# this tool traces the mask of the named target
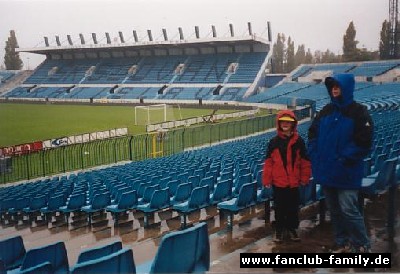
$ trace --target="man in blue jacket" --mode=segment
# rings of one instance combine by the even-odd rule
[[[353,74],[339,74],[325,78],[325,84],[332,101],[318,113],[309,129],[308,143],[309,155],[311,159],[313,176],[314,180],[323,186],[327,204],[331,217],[335,238],[335,245],[331,252],[369,252],[370,244],[365,225],[363,216],[358,207],[358,194],[363,176],[363,158],[367,156],[372,146],[373,122],[365,106],[354,101],[353,96],[355,81]]]

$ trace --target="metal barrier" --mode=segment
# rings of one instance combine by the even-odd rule
[[[18,156],[13,156],[8,167],[0,170],[0,184],[24,180],[29,180],[42,177],[90,168],[103,165],[114,164],[123,161],[138,161],[146,159],[171,155],[193,147],[210,144],[233,138],[267,130],[275,127],[276,114],[271,115],[255,117],[242,120],[211,124],[201,125],[196,127],[184,128],[180,128],[164,132],[130,136],[119,137],[115,138],[49,149]],[[297,118],[302,119],[309,116],[310,112],[309,108],[296,111]]]

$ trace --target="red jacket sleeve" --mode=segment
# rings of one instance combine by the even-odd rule
[[[272,160],[271,158],[267,158],[264,163],[263,169],[262,180],[263,185],[267,187],[271,186],[272,180]]]

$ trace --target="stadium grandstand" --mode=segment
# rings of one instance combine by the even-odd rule
[[[0,155],[0,246],[0,273],[52,273],[56,272],[91,273],[208,272],[213,273],[250,272],[240,267],[240,252],[291,253],[326,252],[325,247],[330,244],[331,232],[325,221],[324,195],[316,181],[300,187],[301,213],[300,233],[303,243],[276,246],[272,241],[273,221],[273,194],[260,183],[267,141],[275,135],[275,115],[272,110],[267,116],[250,117],[244,121],[234,121],[235,125],[208,124],[193,130],[189,138],[183,138],[183,131],[170,130],[138,137],[113,135],[115,141],[99,141],[62,146],[58,144],[25,153],[12,153],[3,149]],[[293,109],[299,119],[299,134],[306,140],[311,118],[330,100],[322,80],[335,73],[353,73],[356,77],[355,99],[367,107],[375,123],[373,150],[365,161],[362,202],[366,215],[367,227],[372,235],[372,252],[393,252],[392,258],[399,258],[398,242],[382,241],[378,234],[384,234],[386,239],[393,239],[398,227],[397,221],[399,204],[398,188],[400,181],[400,60],[303,65],[286,75],[272,75],[267,72],[271,58],[271,40],[253,35],[249,27],[249,34],[244,37],[218,37],[173,41],[124,43],[88,44],[22,49],[18,51],[45,55],[47,59],[31,72],[0,72],[1,82],[0,103],[11,102],[81,104],[131,104],[135,105],[164,104],[235,106],[271,109]],[[335,272],[331,269],[311,268],[308,272]],[[399,262],[392,264],[392,271],[400,271]],[[206,142],[196,141],[199,135],[206,135]],[[142,140],[145,145],[136,151]],[[102,154],[113,160],[103,160]]]
[[[7,99],[50,100],[79,100],[83,101],[110,100],[110,102],[142,102],[150,100],[223,101],[241,101],[243,97],[253,93],[262,77],[262,72],[266,69],[268,57],[270,53],[270,43],[265,38],[256,36],[250,32],[246,37],[199,38],[193,41],[181,40],[177,41],[124,43],[116,44],[71,46],[67,47],[61,46],[30,49],[19,49],[19,51],[46,55],[45,59],[22,84],[2,96]]]

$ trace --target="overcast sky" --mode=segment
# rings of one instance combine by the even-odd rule
[[[147,29],[152,30],[153,38],[162,41],[162,27],[167,29],[170,40],[177,39],[178,27],[183,27],[185,38],[194,37],[194,27],[199,26],[202,38],[210,34],[212,25],[216,26],[218,36],[229,36],[229,23],[234,25],[235,36],[244,35],[249,21],[252,25],[253,32],[267,38],[266,25],[270,20],[272,31],[273,43],[278,33],[283,33],[294,41],[296,50],[298,45],[303,44],[313,52],[317,50],[329,50],[337,54],[342,52],[342,38],[350,22],[354,22],[357,33],[356,38],[359,42],[359,47],[364,47],[370,50],[378,50],[382,22],[389,19],[389,0],[0,0],[0,65],[4,60],[4,48],[11,29],[15,30],[20,48],[44,47],[43,37],[47,36],[54,45],[55,35],[59,36],[62,43],[66,45],[66,37],[69,33],[77,45],[80,32],[87,40],[91,40],[91,33],[95,32],[100,41],[105,44],[104,33],[109,32],[112,38],[118,36],[118,31],[122,31],[126,40],[132,39],[132,30],[136,30],[143,41],[147,41]],[[21,53],[21,57],[27,69],[28,63],[31,69],[43,60],[41,56]]]

